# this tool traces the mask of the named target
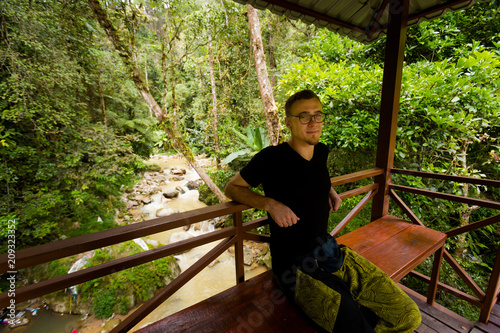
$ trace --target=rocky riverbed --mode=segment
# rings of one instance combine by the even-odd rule
[[[185,211],[201,208],[207,206],[199,198],[198,187],[203,183],[195,171],[189,167],[183,159],[175,156],[156,155],[146,162],[152,166],[149,171],[145,172],[141,180],[131,188],[126,190],[121,199],[126,205],[128,212],[116,214],[116,221],[121,225],[140,223],[144,221]],[[230,248],[207,268],[137,325],[138,328],[160,319],[235,285],[234,250]],[[53,318],[48,320],[58,320],[62,315],[70,312],[80,314],[76,320],[72,315],[72,326],[77,325],[79,333],[93,333],[106,332],[116,325],[124,318],[135,310],[140,304],[136,305],[127,315],[113,315],[110,319],[103,320],[96,318],[92,313],[90,308],[83,308],[73,305],[67,298],[63,301],[46,297],[48,316],[52,313]],[[168,231],[146,237],[140,240],[145,246],[156,247],[192,237],[224,227],[224,218],[196,223],[187,227]],[[248,241],[244,246],[244,256],[247,279],[268,269],[266,265],[270,265],[270,257],[268,245]],[[216,244],[209,244],[175,256],[181,272],[187,268]],[[35,322],[26,327],[15,329],[14,333],[31,332],[38,332],[32,328],[26,332],[27,328],[36,326]],[[209,166],[213,161],[199,156],[198,161],[202,166]],[[39,299],[30,304],[34,306],[40,303],[42,299]],[[40,332],[47,332],[40,324]],[[80,259],[84,254],[74,259]],[[31,321],[36,322],[35,316]]]

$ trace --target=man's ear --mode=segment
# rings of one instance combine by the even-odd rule
[[[290,124],[289,117],[285,117],[285,121],[286,127],[290,128]]]

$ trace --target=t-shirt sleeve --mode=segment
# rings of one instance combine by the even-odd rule
[[[266,170],[272,162],[270,158],[272,154],[270,147],[264,149],[255,155],[244,168],[241,169],[240,172],[241,177],[252,187],[256,187],[264,182],[266,174],[267,174]]]

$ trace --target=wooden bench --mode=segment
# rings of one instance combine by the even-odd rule
[[[315,332],[309,320],[290,302],[283,295],[272,279],[272,272],[268,271],[223,292],[139,330],[138,332],[246,332],[299,332],[304,333]],[[386,216],[345,235],[337,238],[339,244],[344,244],[374,263],[388,274],[394,281],[398,281],[431,255],[444,246],[446,235],[437,231],[407,222],[401,219],[390,216]]]

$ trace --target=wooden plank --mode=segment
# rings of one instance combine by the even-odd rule
[[[141,333],[162,332],[257,332],[298,332],[311,333],[315,332],[309,321],[292,303],[288,301],[273,281],[271,271],[268,271],[197,304],[154,323],[137,331]]]
[[[378,189],[378,184],[372,184],[357,188],[356,188],[352,190],[340,193],[339,192],[339,197],[343,200],[347,199],[348,198],[371,191],[375,191],[375,193]]]
[[[475,327],[468,333],[488,333],[488,331],[485,331],[480,329],[476,327]]]
[[[498,313],[492,313],[494,312],[490,313],[489,322],[488,320],[488,325],[490,325],[490,324],[495,326],[500,327],[500,315],[499,317]]]
[[[333,187],[338,186],[345,184],[354,182],[360,180],[376,176],[384,173],[384,170],[379,168],[372,168],[374,169],[370,169],[352,173],[350,174],[338,176],[334,177],[330,179],[331,182]]]
[[[474,323],[468,320],[452,311],[437,303],[431,305],[426,302],[426,297],[407,287],[401,284],[397,285],[409,296],[413,299],[420,309],[420,312],[425,313],[430,316],[439,318],[444,315],[451,318],[451,320],[457,324],[457,329],[468,331],[474,327]]]
[[[396,281],[403,277],[419,264],[443,245],[447,235],[434,230],[409,223],[401,219],[391,216],[386,216],[336,239],[339,243],[348,246],[356,252],[375,264],[384,271]]]
[[[336,237],[349,223],[366,205],[373,197],[377,192],[378,191],[374,190],[366,194],[364,198],[358,202],[358,203],[347,215],[340,223],[338,223],[336,227],[332,230],[330,234],[334,237]]]
[[[450,175],[434,173],[425,172],[412,170],[408,170],[393,168],[390,172],[394,173],[406,175],[410,175],[425,178],[430,178],[444,180],[461,183],[466,183],[473,184],[490,186],[495,187],[500,187],[500,181],[471,177]]]
[[[431,327],[427,326],[427,324],[423,322],[422,322],[420,326],[413,332],[418,333],[441,333],[435,330]]]
[[[435,230],[415,225],[411,225],[383,242],[379,243],[372,247],[369,251],[365,251],[362,255],[367,259],[374,263],[389,275],[393,280],[397,281],[406,275],[439,248],[443,246],[446,239],[445,235]]]
[[[359,254],[361,254],[365,251],[371,248],[376,244],[390,238],[395,233],[408,227],[408,223],[402,219],[399,219],[391,216],[387,216],[370,223],[347,234],[337,238],[337,243],[346,245]]]
[[[447,325],[446,323],[439,320],[430,316],[422,316],[422,323],[426,326],[430,327],[437,332],[442,333],[454,333],[458,332],[457,330]],[[467,331],[462,331],[465,332]]]
[[[500,210],[500,202],[489,200],[466,197],[444,193],[433,191],[415,188],[407,186],[398,185],[390,184],[390,189],[398,190],[419,195],[423,195],[429,197],[458,202],[473,205],[477,205],[481,207],[490,208]]]
[[[436,304],[432,306],[426,303],[424,296],[419,294],[405,286],[399,285],[415,302],[418,306],[420,310],[423,317],[428,316],[434,318],[443,323],[444,323],[455,332],[468,332],[474,327],[474,323],[471,322],[455,313],[454,313],[440,305]],[[438,330],[440,333],[442,332]]]
[[[500,333],[500,327],[496,326],[492,324],[488,324],[488,325],[478,322],[475,325],[476,328],[481,330],[485,332],[492,333]]]

